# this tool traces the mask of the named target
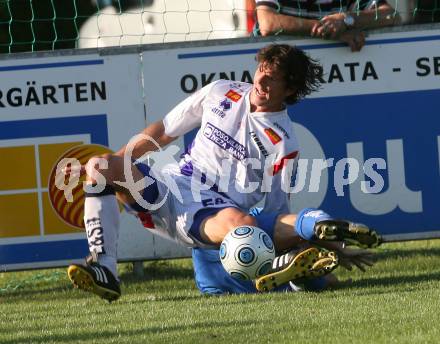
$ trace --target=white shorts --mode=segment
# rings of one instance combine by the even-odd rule
[[[203,190],[199,190],[194,195],[191,189],[191,177],[180,174],[173,170],[166,170],[162,172],[160,177],[148,169],[142,168],[147,165],[138,166],[143,174],[151,176],[156,179],[165,180],[166,184],[156,180],[159,195],[155,203],[157,204],[164,202],[159,209],[146,212],[152,217],[143,223],[151,232],[189,247],[213,248],[213,246],[201,242],[199,231],[200,224],[205,218],[214,214],[221,209],[230,207],[239,208],[235,203],[224,194],[215,191],[215,189]],[[137,213],[137,206],[129,207]],[[146,214],[139,215],[140,218]]]

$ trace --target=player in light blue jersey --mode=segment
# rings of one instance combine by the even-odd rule
[[[259,291],[321,291],[339,284],[338,279],[330,273],[320,277],[309,276],[308,272],[292,268],[292,262],[300,255],[307,252],[307,248],[315,246],[324,247],[328,250],[333,250],[337,252],[339,264],[347,269],[352,270],[353,266],[364,272],[366,267],[373,265],[372,254],[365,250],[351,249],[345,246],[353,245],[365,248],[374,247],[380,243],[380,239],[374,232],[362,225],[352,223],[347,221],[331,219],[328,215],[318,209],[305,209],[298,215],[290,214],[286,215],[268,214],[263,217],[270,222],[265,223],[264,227],[270,226],[273,220],[275,227],[282,227],[288,231],[294,231],[302,225],[304,241],[299,240],[295,248],[277,256],[273,262],[272,273],[275,272],[277,280],[283,279],[285,283],[279,283],[275,286],[270,278],[270,273],[260,278],[256,282],[239,280],[232,277],[225,270],[220,259],[219,250],[213,249],[193,248],[192,253],[195,281],[197,287],[201,293],[214,295],[225,294],[255,293]],[[257,217],[262,215],[263,208],[253,208],[249,214]],[[323,233],[327,230],[329,224],[338,230],[345,232],[336,233],[327,231],[324,237]],[[292,278],[295,274],[305,272],[305,278]],[[337,241],[331,241],[321,240],[336,237]],[[270,280],[269,286],[263,282]],[[290,224],[295,223],[295,228]]]
[[[297,215],[289,214],[289,193],[286,187],[290,182],[299,154],[298,142],[286,109],[286,104],[293,104],[319,88],[321,67],[302,51],[292,46],[274,44],[261,49],[257,55],[258,66],[255,72],[253,84],[221,80],[211,83],[183,101],[168,113],[163,120],[152,124],[142,131],[142,135],[115,154],[109,154],[90,159],[86,167],[88,173],[84,220],[92,259],[84,265],[74,264],[68,268],[68,276],[76,286],[94,293],[110,301],[119,298],[120,292],[116,265],[119,216],[116,194],[127,210],[140,218],[145,227],[153,232],[187,246],[205,249],[216,249],[228,232],[238,226],[248,225],[261,227],[271,237],[279,253],[304,246],[315,240],[343,240],[370,247],[377,245],[377,234],[366,227],[358,227],[347,221],[335,221],[322,211],[307,209]],[[146,154],[166,145],[198,126],[200,128],[192,144],[179,163],[155,168],[156,164],[132,162]],[[257,281],[257,289],[268,290],[277,285],[286,284],[296,270],[289,255],[269,273],[276,282],[266,289],[264,279]],[[315,249],[316,254],[335,257],[330,251],[337,250],[350,263],[369,262],[362,251],[351,256],[334,246],[329,250]],[[336,260],[327,259],[328,265],[322,267],[320,274],[329,272],[338,265]],[[247,212],[264,199],[264,210],[253,216]],[[305,270],[302,277],[312,277]]]

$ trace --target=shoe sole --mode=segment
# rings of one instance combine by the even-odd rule
[[[91,292],[106,300],[110,302],[117,300],[120,296],[120,293],[114,291],[100,286],[94,282],[93,276],[86,270],[80,266],[74,265],[70,265],[67,272],[69,278],[73,284],[75,288],[77,288],[89,292]]]
[[[339,221],[325,220],[316,224],[315,229],[315,233],[318,239],[328,241],[343,241],[348,245],[354,245],[363,248],[374,248],[378,246],[382,243],[382,238],[377,232],[364,225],[345,221]]]
[[[310,278],[322,276],[327,274],[334,270],[338,265],[338,259],[335,253],[330,251],[322,251],[316,248],[312,247],[298,254],[286,268],[280,271],[269,274],[261,277],[256,280],[256,289],[262,292],[266,292],[271,290],[290,281],[302,278]]]

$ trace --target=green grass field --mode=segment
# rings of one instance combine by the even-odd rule
[[[352,278],[354,282],[345,284],[336,290],[319,293],[280,293],[210,297],[200,296],[193,283],[191,260],[162,261],[145,263],[145,277],[139,278],[130,273],[130,264],[121,265],[123,297],[116,302],[109,304],[96,297],[72,288],[63,269],[0,274],[0,343],[209,343],[213,342],[250,343],[440,343],[440,239],[396,244],[386,244],[377,250],[377,264],[366,273],[337,270],[337,275],[342,279]]]

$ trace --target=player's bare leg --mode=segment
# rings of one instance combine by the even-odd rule
[[[219,246],[225,237],[230,231],[239,226],[246,226],[246,225],[259,227],[266,231],[273,241],[277,251],[283,251],[307,242],[296,233],[292,224],[295,223],[296,215],[290,214],[277,216],[273,232],[268,228],[262,228],[265,226],[260,226],[256,217],[243,212],[235,207],[229,207],[220,210],[214,215],[207,217],[202,223],[200,227],[200,235],[204,242],[210,244]]]
[[[228,207],[220,210],[214,215],[208,217],[200,224],[200,235],[205,243],[220,246],[221,243],[226,235],[233,229],[239,226],[243,226],[247,225],[252,226],[257,226],[257,223],[254,217],[239,210],[239,209],[232,207]]]

